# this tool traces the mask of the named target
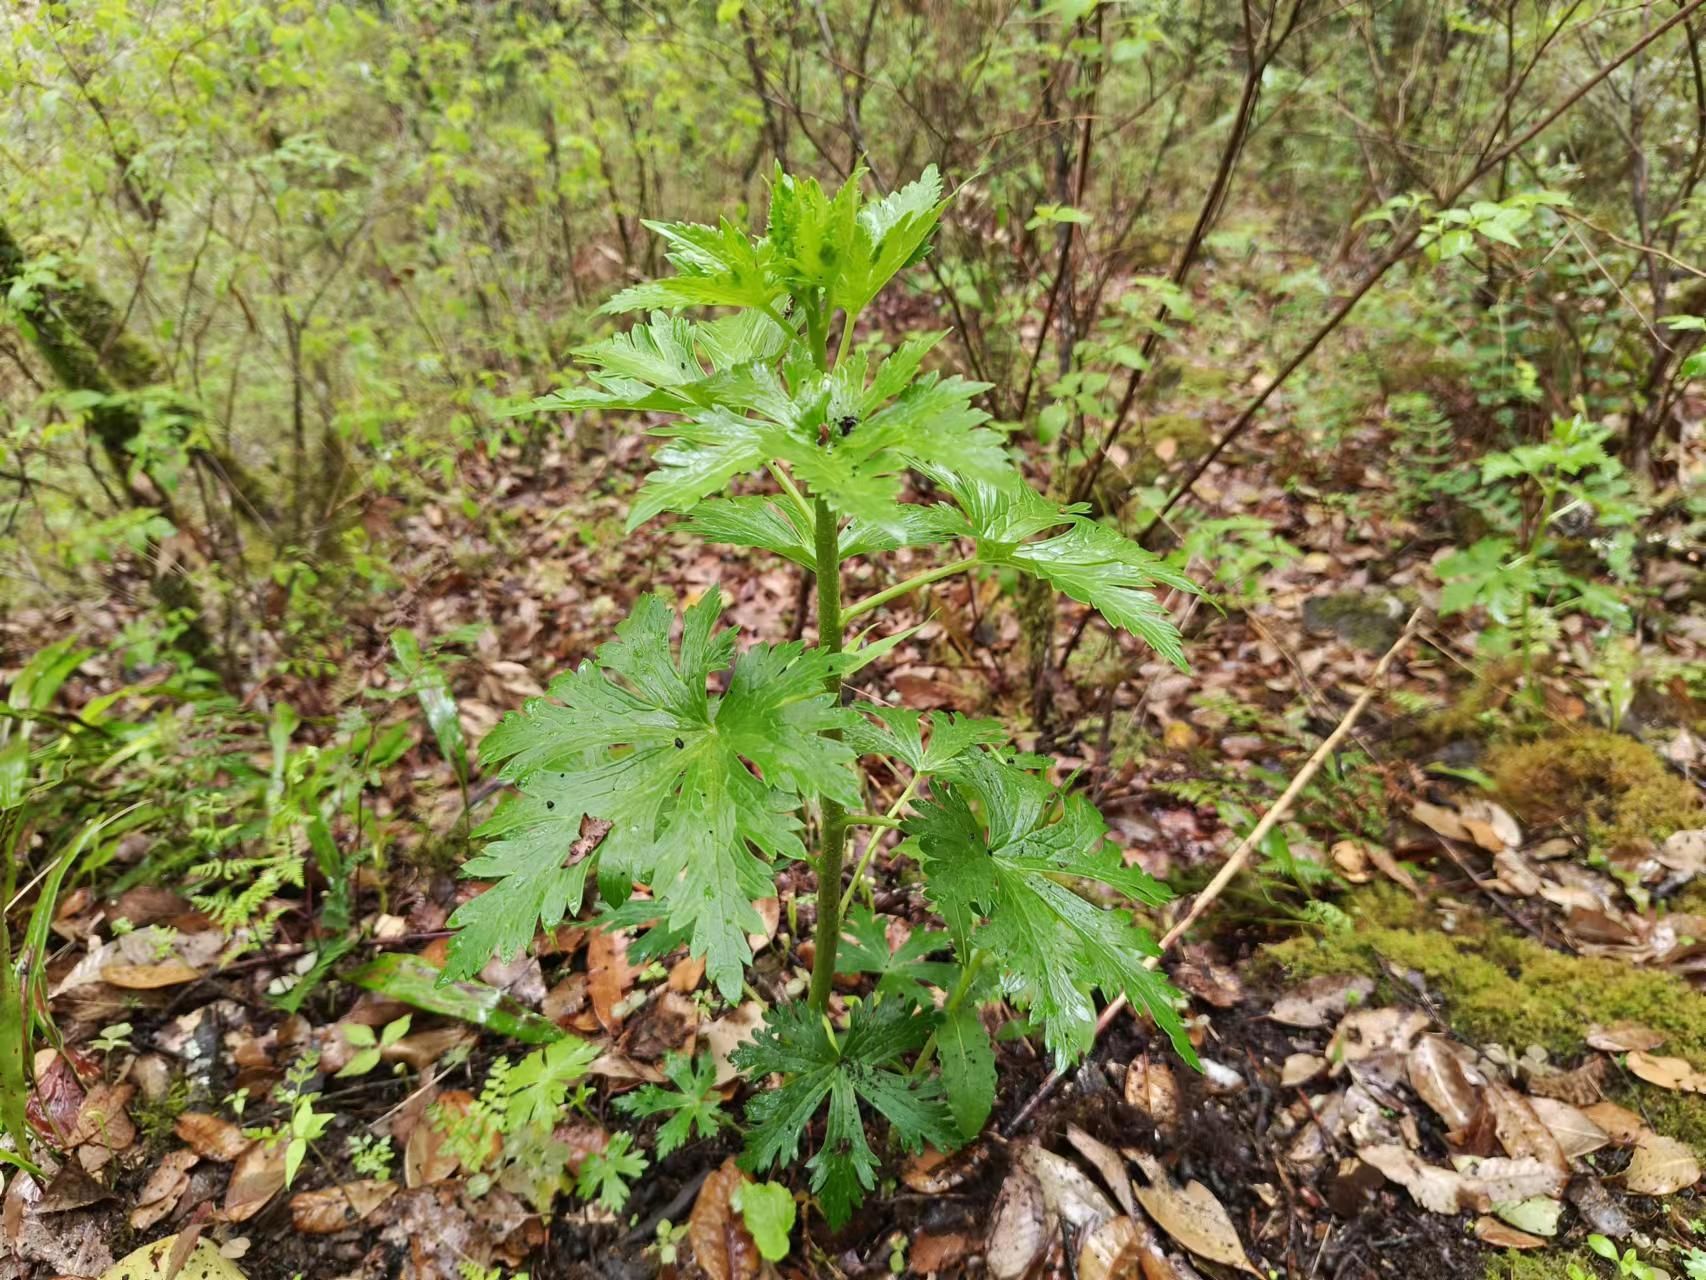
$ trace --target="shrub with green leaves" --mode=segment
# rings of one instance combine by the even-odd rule
[[[879,608],[951,575],[996,570],[1036,576],[1183,666],[1181,638],[1150,587],[1194,590],[1192,582],[1078,507],[1062,507],[1031,487],[976,400],[987,387],[925,366],[944,333],[910,333],[888,348],[854,342],[858,317],[899,272],[922,259],[946,202],[933,170],[881,199],[864,199],[858,176],[831,194],[811,180],[776,175],[764,234],[734,225],[653,224],[676,274],[624,290],[606,309],[649,312],[634,328],[582,352],[592,383],[535,401],[535,410],[659,415],[662,445],[630,511],[629,526],[677,512],[682,533],[774,553],[815,576],[817,641],[739,647],[713,588],[679,617],[657,596],[642,597],[608,644],[487,736],[480,754],[519,788],[482,829],[489,843],[464,869],[492,886],[457,910],[445,979],[463,978],[581,910],[594,884],[606,926],[640,930],[629,956],[639,962],[687,946],[726,1001],[740,998],[760,921],[754,902],[775,895],[778,869],[803,862],[817,875],[814,954],[808,1001],[773,1009],[761,1034],[735,1058],[748,1078],[781,1077],[748,1105],[747,1164],[756,1170],[791,1162],[824,1115],[807,1170],[828,1221],[838,1224],[875,1184],[880,1158],[866,1125],[881,1116],[898,1147],[952,1146],[976,1134],[994,1105],[995,1054],[981,1009],[1001,1004],[1021,1010],[1059,1062],[1081,1056],[1093,1042],[1097,997],[1127,996],[1194,1062],[1171,987],[1146,963],[1157,947],[1130,907],[1166,901],[1166,888],[1124,862],[1094,808],[1011,750],[998,724],[855,698],[846,680],[910,634],[880,631]],[[895,827],[945,928],[896,957],[858,916],[841,962],[844,925],[881,834]],[[857,600],[843,600],[843,563],[905,548],[943,547],[937,565]],[[910,780],[886,813],[866,812],[865,760]],[[873,992],[832,1017],[831,982],[842,971],[878,974]],[[848,875],[848,830],[874,827],[864,860]],[[767,491],[728,494],[737,481],[768,476]],[[676,1082],[685,1102],[701,1090],[684,1073]]]

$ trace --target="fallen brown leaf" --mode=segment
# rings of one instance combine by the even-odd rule
[[[1050,1217],[1064,1223],[1075,1232],[1089,1230],[1115,1215],[1114,1205],[1075,1163],[1033,1142],[1020,1148],[1016,1158],[1018,1164],[1035,1178],[1041,1190],[1046,1214]]]
[[[1226,1210],[1207,1187],[1194,1180],[1181,1187],[1175,1185],[1158,1160],[1146,1154],[1139,1154],[1135,1158],[1150,1184],[1136,1189],[1137,1198],[1146,1212],[1162,1230],[1188,1251],[1199,1257],[1257,1275],[1261,1275],[1249,1262],[1241,1240]]]
[[[1323,1028],[1353,1004],[1366,999],[1374,990],[1373,979],[1357,976],[1326,975],[1308,980],[1290,990],[1274,1003],[1269,1017],[1284,1025],[1301,1028]]]
[[[1582,1114],[1605,1133],[1609,1141],[1620,1146],[1633,1145],[1647,1129],[1646,1123],[1640,1115],[1629,1109],[1608,1101],[1601,1101],[1582,1108]]]
[[[223,1203],[223,1216],[229,1222],[242,1222],[258,1213],[284,1185],[284,1166],[286,1143],[280,1141],[270,1146],[256,1140],[235,1161]]]
[[[1142,1232],[1129,1216],[1111,1218],[1088,1233],[1079,1249],[1076,1273],[1081,1280],[1141,1280]]]
[[[1630,1071],[1639,1078],[1660,1088],[1706,1094],[1706,1073],[1699,1072],[1686,1060],[1679,1057],[1661,1057],[1639,1050],[1628,1052],[1626,1061]]]
[[[198,1112],[185,1112],[178,1117],[174,1127],[175,1135],[187,1144],[198,1156],[226,1163],[234,1161],[252,1144],[236,1125],[215,1115]]]
[[[1692,1186],[1702,1178],[1702,1169],[1698,1158],[1688,1145],[1676,1139],[1648,1131],[1638,1139],[1632,1156],[1623,1176],[1626,1189],[1637,1194],[1660,1196],[1672,1194]]]
[[[1666,1038],[1663,1034],[1641,1024],[1630,1022],[1619,1022],[1606,1026],[1597,1026],[1590,1029],[1586,1037],[1586,1042],[1590,1047],[1608,1052],[1650,1051],[1662,1045]]]
[[[752,1280],[760,1271],[762,1258],[741,1216],[729,1203],[734,1190],[749,1180],[731,1158],[707,1176],[696,1198],[689,1218],[688,1233],[697,1265],[713,1280]]]
[[[198,970],[179,959],[173,958],[156,964],[112,964],[104,966],[101,971],[101,978],[110,985],[124,989],[145,990],[184,984],[198,979],[202,976]]]
[[[1438,1035],[1428,1035],[1421,1038],[1409,1055],[1406,1063],[1408,1079],[1413,1089],[1451,1130],[1460,1130],[1469,1124],[1479,1104],[1478,1079],[1472,1079],[1462,1057],[1450,1040]]]
[[[1543,1248],[1549,1243],[1547,1239],[1521,1231],[1493,1217],[1484,1215],[1475,1222],[1475,1233],[1478,1239],[1494,1248],[1528,1249]]]
[[[620,1030],[622,1020],[617,1008],[631,986],[636,972],[626,961],[629,934],[622,930],[609,931],[600,929],[589,935],[587,946],[588,994],[600,1025],[612,1032]]]
[[[1577,1159],[1603,1148],[1610,1140],[1606,1132],[1583,1111],[1567,1103],[1555,1099],[1536,1097],[1528,1100],[1535,1114],[1553,1136],[1566,1157]]]
[[[166,1154],[152,1172],[137,1197],[137,1202],[130,1215],[131,1228],[140,1231],[149,1229],[173,1212],[189,1185],[189,1171],[201,1158],[189,1149],[179,1149]]]
[[[290,1206],[293,1227],[299,1232],[312,1235],[331,1234],[348,1229],[366,1217],[398,1191],[398,1184],[390,1181],[363,1180],[327,1188],[301,1192],[291,1197]]]
[[[1180,1097],[1177,1079],[1169,1065],[1164,1061],[1150,1059],[1146,1053],[1129,1062],[1124,1083],[1124,1096],[1127,1103],[1146,1116],[1159,1132],[1168,1133],[1177,1127],[1180,1116]]]
[[[1053,1234],[1048,1223],[1041,1186],[1035,1177],[1023,1168],[1014,1167],[1005,1179],[991,1215],[985,1247],[985,1264],[993,1280],[1019,1280],[1028,1274],[1049,1246]]]
[[[1132,1180],[1127,1172],[1124,1159],[1118,1152],[1076,1125],[1070,1125],[1067,1131],[1068,1141],[1095,1169],[1127,1215],[1135,1216],[1138,1211],[1132,1191]]]
[[[989,1148],[981,1142],[952,1153],[945,1153],[933,1147],[927,1146],[903,1165],[900,1174],[902,1182],[910,1189],[923,1195],[941,1195],[962,1184],[986,1162]]]

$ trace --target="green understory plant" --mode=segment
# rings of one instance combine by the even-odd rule
[[[864,199],[859,175],[831,194],[811,180],[775,175],[766,229],[651,223],[676,274],[622,291],[605,309],[648,314],[630,330],[581,352],[593,385],[552,394],[531,407],[580,414],[658,414],[663,444],[627,518],[630,529],[669,511],[686,516],[679,532],[774,553],[815,576],[817,641],[738,646],[714,587],[678,616],[655,594],[641,597],[610,643],[486,737],[480,755],[519,787],[479,833],[489,841],[464,869],[492,885],[456,911],[445,980],[467,977],[578,911],[595,884],[604,926],[637,930],[628,958],[642,964],[686,946],[725,1001],[742,998],[759,900],[775,895],[778,867],[804,862],[817,878],[808,999],[778,1008],[734,1061],[749,1079],[779,1078],[749,1101],[746,1164],[755,1171],[792,1162],[822,1114],[809,1183],[828,1221],[839,1225],[875,1183],[881,1158],[867,1136],[867,1117],[882,1117],[899,1148],[952,1147],[977,1134],[994,1105],[995,1055],[981,1009],[1016,1006],[1062,1063],[1093,1043],[1097,995],[1126,995],[1194,1062],[1171,987],[1145,963],[1158,949],[1130,908],[1166,901],[1167,889],[1123,860],[1094,807],[1009,747],[999,724],[853,696],[847,679],[911,634],[879,631],[880,608],[950,576],[994,570],[1037,577],[1184,666],[1179,632],[1149,589],[1158,583],[1193,592],[1193,582],[1115,531],[1033,490],[975,400],[987,387],[927,367],[943,332],[909,333],[893,344],[855,343],[857,320],[893,277],[923,257],[946,204],[934,171],[880,199]],[[847,920],[884,838],[895,831],[945,929],[889,964],[863,915]],[[943,547],[935,565],[853,601],[843,600],[843,564],[903,548]],[[905,785],[890,805],[873,811],[861,762],[875,757]],[[869,996],[832,1005],[832,982],[844,970],[881,973]],[[849,831],[871,833],[849,874]],[[849,923],[853,964],[839,963]],[[742,478],[762,476],[774,486],[759,493]]]
[[[1634,544],[1632,525],[1639,512],[1621,465],[1604,450],[1609,431],[1577,415],[1554,420],[1547,440],[1485,455],[1481,462],[1481,485],[1496,496],[1500,486],[1524,499],[1520,515],[1513,523],[1440,560],[1438,571],[1444,585],[1438,609],[1442,617],[1480,606],[1495,625],[1482,635],[1481,650],[1486,656],[1519,655],[1529,675],[1535,651],[1548,648],[1556,639],[1558,618],[1579,612],[1620,629],[1630,624],[1630,610],[1618,588],[1584,576],[1565,554],[1573,541],[1586,542],[1619,582],[1631,579]],[[1489,511],[1500,504],[1489,499]]]

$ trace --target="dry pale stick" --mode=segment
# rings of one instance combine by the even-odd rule
[[[1159,944],[1161,955],[1170,950],[1202,916],[1235,878],[1272,829],[1285,818],[1292,805],[1330,755],[1343,742],[1372,701],[1392,663],[1414,637],[1420,626],[1422,610],[1418,608],[1410,617],[1398,639],[1379,660],[1366,687],[1330,735],[1315,750],[1277,800],[1233,850],[1218,873],[1196,897],[1186,915],[1168,931]],[[1058,1066],[1044,1081],[1036,1093],[1005,1128],[1007,1136],[1019,1130],[1065,1076]],[[1129,1004],[1123,994],[1107,1006],[1097,1022],[1096,1033],[1098,1037]],[[1146,958],[1145,966],[1154,970],[1160,964],[1160,954]]]

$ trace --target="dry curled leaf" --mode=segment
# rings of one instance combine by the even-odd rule
[[[952,1153],[945,1153],[928,1145],[917,1155],[907,1160],[900,1170],[901,1181],[911,1190],[926,1195],[941,1195],[962,1184],[984,1164],[988,1156],[988,1147],[981,1142]]]
[[[1041,1190],[1047,1215],[1064,1223],[1075,1232],[1091,1229],[1115,1215],[1114,1206],[1081,1169],[1071,1161],[1034,1143],[1023,1146],[1016,1155],[1017,1163],[1036,1179]]]
[[[1312,1053],[1294,1053],[1287,1056],[1282,1066],[1280,1083],[1283,1088],[1295,1088],[1317,1078],[1326,1072],[1329,1065],[1326,1059]]]
[[[991,1215],[985,1249],[985,1264],[993,1280],[1018,1280],[1028,1274],[1050,1245],[1052,1233],[1045,1208],[1042,1189],[1036,1178],[1023,1168],[1014,1167],[1005,1179]]]
[[[138,1231],[148,1230],[173,1212],[189,1185],[189,1170],[200,1160],[195,1151],[180,1149],[166,1154],[152,1172],[138,1195],[136,1204],[130,1215],[131,1226]]]
[[[1488,1083],[1483,1094],[1483,1101],[1493,1115],[1495,1135],[1506,1154],[1513,1158],[1533,1158],[1557,1170],[1560,1175],[1568,1176],[1568,1163],[1560,1144],[1540,1118],[1530,1101],[1502,1082],[1496,1080]]]
[[[284,1166],[286,1145],[283,1141],[270,1145],[256,1141],[234,1163],[223,1204],[223,1216],[229,1222],[242,1222],[258,1213],[284,1185]]]
[[[1442,1036],[1431,1035],[1420,1038],[1407,1060],[1407,1075],[1413,1089],[1451,1130],[1460,1130],[1469,1124],[1479,1104],[1477,1085],[1480,1077],[1471,1078],[1470,1069],[1451,1041]]]
[[[1076,1260],[1078,1280],[1141,1280],[1142,1241],[1140,1229],[1130,1217],[1114,1217],[1085,1235]]]
[[[1174,1184],[1158,1160],[1145,1153],[1134,1157],[1149,1181],[1149,1186],[1137,1188],[1136,1195],[1143,1208],[1159,1227],[1185,1249],[1199,1257],[1257,1275],[1261,1274],[1249,1263],[1241,1240],[1226,1210],[1207,1187],[1194,1180],[1181,1187]]]
[[[1418,801],[1412,806],[1411,817],[1441,836],[1451,840],[1472,841],[1472,834],[1455,811],[1428,802]]]
[[[331,1234],[348,1229],[366,1217],[398,1191],[397,1183],[362,1180],[327,1188],[301,1192],[291,1197],[290,1208],[294,1229],[301,1233],[313,1235]]]
[[[225,1163],[233,1162],[248,1149],[250,1142],[236,1125],[215,1115],[198,1112],[185,1112],[178,1117],[174,1127],[175,1135],[187,1144],[198,1156]]]
[[[758,1249],[739,1212],[731,1206],[730,1197],[737,1188],[749,1180],[731,1158],[707,1176],[696,1198],[689,1218],[688,1233],[697,1265],[713,1280],[750,1280],[758,1275],[762,1262]]]
[[[1562,1193],[1568,1177],[1542,1161],[1532,1158],[1493,1158],[1474,1162],[1470,1172],[1428,1164],[1407,1148],[1391,1143],[1360,1148],[1358,1154],[1393,1182],[1405,1188],[1419,1206],[1433,1213],[1454,1214],[1464,1211],[1488,1212],[1495,1206],[1542,1196],[1556,1197]]]

